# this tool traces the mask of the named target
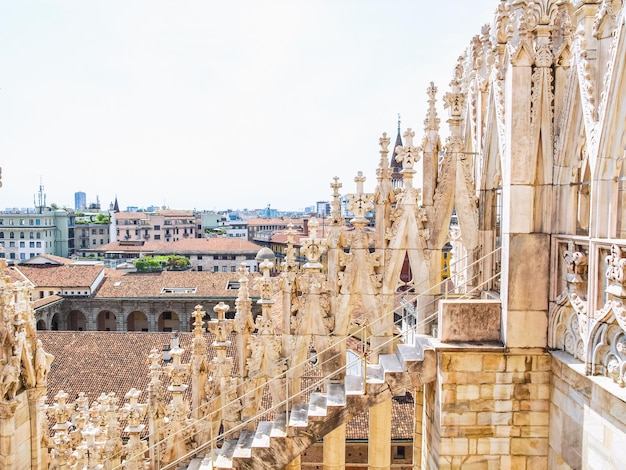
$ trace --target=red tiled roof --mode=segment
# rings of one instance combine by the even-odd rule
[[[64,298],[55,294],[46,297],[42,299],[38,299],[34,301],[33,302],[33,308],[35,309],[43,307],[54,303],[60,301],[64,300]]]
[[[170,344],[171,333],[132,332],[78,332],[38,331],[38,336],[42,342],[45,350],[55,356],[48,378],[47,403],[52,405],[54,396],[61,390],[69,394],[68,402],[75,402],[79,392],[84,392],[89,399],[90,403],[103,393],[115,392],[120,401],[120,407],[125,401],[124,396],[132,387],[142,391],[139,401],[144,404],[147,399],[149,355],[151,349],[155,348],[160,352],[163,346]],[[392,439],[413,439],[413,397],[408,395],[404,397],[395,397],[392,402]],[[367,440],[368,430],[368,412],[366,411],[351,420],[347,425],[346,433],[349,440]],[[178,333],[180,345],[185,351],[182,357],[182,363],[189,363],[191,354],[191,343],[194,333]],[[214,338],[212,334],[206,333],[208,347],[207,355],[210,361],[216,353],[211,345]],[[313,369],[308,370],[303,377],[306,381],[317,375]],[[234,346],[228,348],[228,356],[235,355]],[[190,397],[191,385],[185,394]]]
[[[47,259],[53,262],[48,264],[57,264],[66,265],[70,264],[74,262],[74,260],[50,254],[45,253],[36,256],[28,260],[23,261],[18,264],[21,266],[27,266],[31,265],[34,266],[44,264]]]
[[[217,273],[201,271],[164,271],[155,273],[127,273],[120,276],[106,277],[104,281],[93,298],[161,298],[184,297],[213,297],[236,298],[239,290],[227,289],[228,281],[238,281],[241,277],[239,273]],[[162,292],[164,288],[193,288],[196,292],[170,294]],[[250,296],[258,296],[257,291],[252,287],[254,283],[250,282]]]
[[[79,265],[75,266],[67,265],[61,265],[62,266],[42,267],[19,266],[15,269],[20,271],[37,287],[58,287],[69,288],[76,287],[87,288],[92,285],[100,273],[104,270],[104,266]]]

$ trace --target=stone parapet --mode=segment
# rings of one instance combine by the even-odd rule
[[[549,424],[549,468],[557,470],[567,470],[583,468],[592,468],[613,469],[622,468],[626,459],[626,390],[613,382],[609,377],[599,376],[585,376],[585,364],[562,351],[553,351],[552,356],[552,377]]]
[[[427,415],[437,429],[425,430],[430,440],[428,454],[434,457],[425,468],[458,469],[472,464],[482,468],[516,469],[521,468],[547,468],[549,423],[551,356],[545,353],[512,353],[502,348],[499,352],[492,348],[467,348],[438,351],[440,368],[438,382],[430,394],[426,394]]]
[[[470,300],[440,300],[438,313],[439,339],[443,342],[466,342],[470,343],[501,342],[501,302],[497,300],[482,300],[472,299]]]

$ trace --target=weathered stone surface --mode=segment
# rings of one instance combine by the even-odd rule
[[[442,300],[439,304],[439,330],[440,340],[445,343],[450,342],[482,343],[487,342],[500,342],[501,338],[501,305],[499,301],[487,300]]]

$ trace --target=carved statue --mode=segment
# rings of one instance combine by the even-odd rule
[[[13,400],[15,397],[20,385],[20,359],[16,356],[12,356],[9,360],[9,362],[5,364],[0,372],[0,385],[2,388],[2,392],[0,396],[3,400],[8,401]]]
[[[35,361],[36,381],[37,385],[47,384],[47,376],[51,366],[54,356],[46,352],[43,348],[41,340],[37,339],[37,347],[35,355]]]

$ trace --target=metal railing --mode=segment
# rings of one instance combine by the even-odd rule
[[[294,369],[306,367],[309,358],[291,366],[281,374],[269,379],[230,402],[220,407],[212,408],[219,396],[202,407],[214,410],[184,427],[177,432],[155,442],[148,436],[143,439],[150,443],[147,449],[136,455],[125,455],[122,464],[110,467],[111,469],[125,468],[127,461],[146,461],[145,454],[157,455],[168,440],[181,435],[198,434],[198,427],[213,430],[213,419],[227,408],[233,405],[237,406],[251,395],[263,390],[271,385],[285,381],[286,396],[284,400],[258,412],[255,416],[241,422],[227,431],[215,435],[211,432],[210,438],[174,461],[163,465],[157,457],[152,468],[161,470],[172,469],[197,456],[209,452],[214,455],[219,443],[236,437],[239,432],[252,426],[265,418],[270,419],[280,410],[286,410],[288,428],[290,405],[313,391],[323,390],[331,380],[355,365],[360,365],[363,369],[363,383],[366,388],[368,357],[397,343],[399,337],[415,338],[418,331],[432,322],[438,315],[436,304],[446,294],[441,294],[441,288],[447,279],[430,286],[420,293],[415,293],[416,289],[431,281],[426,279],[410,289],[396,294],[407,301],[419,306],[416,312],[421,318],[411,325],[403,325],[403,315],[396,321],[388,321],[401,312],[407,304],[402,304],[383,314],[370,323],[366,323],[324,350],[317,352],[317,358],[324,357],[324,362],[315,364],[321,371],[323,365],[336,360],[346,350],[348,338],[360,337],[364,339],[363,357],[345,363],[342,367],[312,380],[297,393],[289,395],[290,372]],[[500,273],[496,272],[487,278],[481,279],[482,273],[480,269],[474,269],[475,273],[464,285],[464,293],[455,295],[457,299],[472,298],[486,286],[491,286],[494,280],[499,279]],[[377,322],[383,322],[400,330],[376,347],[376,351],[372,350],[367,341],[368,330]],[[465,268],[479,268],[485,259],[499,255],[500,247],[474,261]],[[109,460],[119,460],[125,451],[114,456]],[[253,380],[264,377],[263,373],[246,379]],[[419,304],[423,296],[428,296],[428,302]],[[338,354],[330,354],[334,348],[342,352]],[[221,390],[220,393],[226,393],[232,390]],[[467,256],[474,256],[474,251]],[[467,261],[463,259],[457,263]],[[198,410],[191,410],[191,414]]]

